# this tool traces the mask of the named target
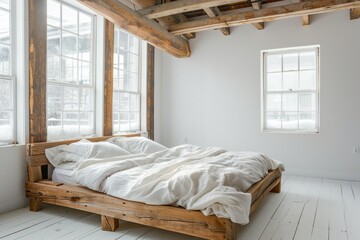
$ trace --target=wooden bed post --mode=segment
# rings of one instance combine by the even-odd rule
[[[231,221],[232,220],[226,219],[226,234],[225,239],[228,240],[236,240],[236,224]]]
[[[276,193],[280,193],[281,191],[281,176],[278,181],[280,181],[278,183],[270,192]]]
[[[106,231],[110,231],[115,232],[119,225],[119,220],[115,218],[103,215],[101,215],[101,226],[102,230]]]

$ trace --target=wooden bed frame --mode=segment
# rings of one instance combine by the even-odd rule
[[[103,230],[110,231],[115,231],[118,226],[118,219],[149,226],[203,238],[208,239],[217,239],[236,240],[236,224],[229,219],[219,218],[215,216],[205,216],[199,211],[190,211],[180,207],[168,206],[157,206],[120,199],[101,193],[90,190],[85,187],[64,184],[56,182],[43,178],[42,167],[50,165],[45,155],[45,149],[59,145],[68,144],[79,140],[27,144],[27,150],[28,180],[26,184],[26,195],[30,202],[29,207],[31,211],[39,211],[42,207],[42,203],[47,203],[81,210],[101,215],[101,226]],[[275,192],[279,193],[281,190],[281,171],[278,169],[272,171],[260,181],[252,186],[247,192],[251,194],[252,198],[251,213],[260,205],[262,201],[269,192]],[[111,137],[106,137],[88,138],[88,140],[96,142],[105,140]],[[126,137],[138,136],[137,133]]]

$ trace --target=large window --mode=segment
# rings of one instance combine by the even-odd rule
[[[12,77],[14,70],[12,67],[13,58],[12,53],[12,39],[11,35],[12,31],[11,16],[11,0],[0,0],[0,145],[3,145],[13,143],[15,138],[15,120],[14,113],[15,115],[14,104],[15,94],[14,77]]]
[[[263,114],[263,130],[293,132],[319,132],[319,47],[302,47],[282,50],[271,50],[263,52]]]
[[[114,82],[113,89],[114,87],[113,100],[113,133],[115,134],[123,132],[131,132],[140,130],[140,74],[140,40],[126,32],[116,27],[115,32],[114,69]]]
[[[94,57],[93,42],[94,37],[93,30],[93,16],[74,7],[58,1],[51,0],[47,2],[47,33],[48,37],[47,46],[47,111],[48,141],[89,136],[95,133],[95,121],[94,117],[95,103],[95,95],[94,70],[93,57]]]

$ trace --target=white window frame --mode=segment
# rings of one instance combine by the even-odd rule
[[[9,75],[0,75],[0,79],[7,81],[12,81],[12,109],[3,109],[12,112],[12,139],[8,139],[2,143],[0,141],[0,146],[5,146],[17,143],[17,120],[16,122],[17,116],[17,91],[16,74],[17,70],[16,65],[16,31],[17,26],[16,17],[17,13],[16,12],[16,1],[12,0],[9,5],[9,9],[0,8],[4,11],[9,12],[9,34],[10,39],[9,44],[4,44],[9,46],[10,52],[10,58]]]
[[[136,36],[121,28],[116,25],[114,30],[116,33],[116,29],[117,29],[125,33],[134,37],[138,38],[138,70],[137,75],[138,73],[138,91],[129,91],[113,89],[113,92],[116,93],[120,94],[125,93],[133,94],[137,95],[138,99],[139,107],[138,105],[139,113],[138,111],[139,117],[139,123],[138,128],[131,128],[131,122],[129,118],[129,130],[125,132],[119,131],[115,131],[113,127],[113,133],[115,135],[119,134],[126,133],[140,132],[142,127],[142,61],[143,57],[142,50],[143,52],[142,45],[142,40]],[[115,112],[119,115],[118,119],[120,122],[120,114],[123,112],[128,112],[130,118],[131,111],[120,111],[122,110]],[[113,119],[113,125],[114,127],[114,115],[115,111],[113,110],[112,109]],[[116,69],[119,70],[120,61],[119,60]],[[126,69],[121,69],[127,73],[131,73]],[[130,54],[131,54],[129,48],[125,51]],[[131,105],[131,99],[129,99],[129,105]],[[130,57],[129,56],[128,61],[130,61]],[[119,101],[120,103],[120,98]]]
[[[93,123],[93,133],[87,137],[96,135],[97,131],[97,119],[96,115],[97,111],[96,104],[97,94],[96,96],[97,78],[96,72],[97,66],[96,68],[97,63],[96,59],[97,51],[96,45],[97,31],[97,16],[93,13],[81,7],[63,0],[52,0],[60,4],[60,27],[51,25],[47,23],[47,25],[57,29],[60,31],[60,54],[54,54],[60,57],[60,61],[63,57],[62,48],[62,32],[68,30],[64,30],[62,24],[62,4],[84,14],[92,18],[92,25],[91,29],[92,33],[91,37],[92,41],[91,52],[91,56],[90,60],[92,70],[91,71],[91,85],[83,85],[68,83],[53,81],[49,81],[47,76],[47,84],[55,86],[76,88],[80,90],[83,89],[90,89],[93,97],[93,111],[92,115]],[[64,113],[71,113],[71,111],[62,111],[61,118],[62,118],[61,122],[61,126],[63,126],[63,119]],[[65,56],[65,58],[72,59],[71,57]],[[48,115],[48,111],[46,111],[46,119]],[[76,34],[77,38],[79,35],[78,31]],[[81,111],[77,111],[75,112],[81,114]],[[76,72],[79,78],[79,71]],[[79,59],[77,58],[73,60],[79,61]],[[79,22],[79,13],[78,15],[78,24]],[[63,93],[61,99],[64,99]],[[77,70],[79,70],[79,66],[77,66]],[[64,102],[62,100],[62,105]],[[65,138],[61,140],[66,140]],[[69,32],[73,34],[73,32]],[[48,102],[48,95],[47,100]]]
[[[266,50],[261,51],[261,131],[267,133],[303,133],[314,134],[320,132],[320,45],[313,45],[309,46],[303,46],[297,47],[285,48]],[[266,117],[267,95],[269,92],[267,90],[267,70],[266,55],[270,53],[271,54],[277,53],[280,54],[285,54],[294,52],[299,53],[303,52],[307,52],[310,50],[314,50],[317,52],[316,73],[316,90],[293,90],[285,91],[287,90],[277,91],[271,91],[270,93],[315,93],[316,108],[315,111],[315,127],[313,130],[307,129],[299,129],[299,124],[297,129],[293,129],[273,128],[275,129],[266,128]],[[282,68],[281,73],[284,72]],[[300,113],[299,109],[297,112]],[[300,72],[300,67],[298,71]],[[300,64],[300,61],[297,62]],[[280,112],[283,114],[283,111]]]

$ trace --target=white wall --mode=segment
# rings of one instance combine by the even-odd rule
[[[360,20],[349,21],[349,11],[313,16],[311,26],[303,27],[299,18],[295,18],[267,23],[265,30],[259,31],[250,25],[234,27],[230,36],[224,36],[218,31],[209,31],[198,34],[196,39],[191,41],[192,57],[184,59],[178,59],[164,53],[157,51],[156,65],[162,65],[156,69],[156,99],[162,99],[156,102],[156,109],[161,109],[160,122],[157,122],[156,129],[157,140],[168,146],[172,146],[186,142],[206,146],[221,146],[231,150],[248,150],[262,152],[285,163],[288,174],[296,174],[334,178],[360,180],[360,155],[353,154],[352,147],[360,144],[360,107],[356,104],[360,102]],[[289,134],[261,133],[260,128],[260,50],[309,45],[321,44],[321,118],[319,134]]]
[[[25,192],[26,172],[25,149],[25,145],[18,145],[20,146],[4,147],[0,147],[0,200],[0,214],[18,208],[23,207],[27,204],[27,200],[25,198]]]

